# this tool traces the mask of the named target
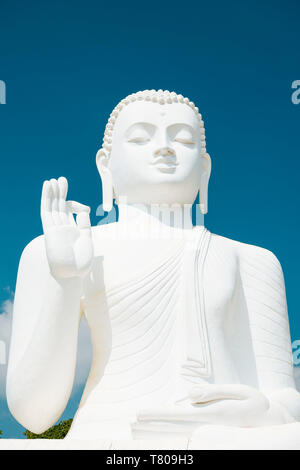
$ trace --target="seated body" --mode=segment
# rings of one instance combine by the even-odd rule
[[[104,210],[110,210],[114,196],[119,206],[119,221],[105,226],[90,227],[88,207],[72,201],[66,201],[67,185],[65,178],[44,182],[41,209],[44,235],[35,239],[25,248],[20,262],[14,308],[13,329],[7,384],[8,404],[15,418],[33,432],[40,433],[55,423],[65,408],[72,389],[76,359],[78,328],[82,314],[89,325],[93,347],[93,361],[84,393],[68,437],[81,439],[158,437],[174,435],[190,437],[206,424],[252,428],[292,423],[300,420],[300,396],[295,388],[284,282],[280,264],[274,255],[265,249],[240,243],[211,233],[202,225],[193,228],[189,210],[198,193],[202,214],[207,212],[207,193],[211,162],[206,150],[203,121],[193,103],[173,93],[145,91],[124,99],[112,114],[105,132],[104,145],[97,155],[97,165],[102,179]]]

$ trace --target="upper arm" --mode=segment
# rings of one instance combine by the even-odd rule
[[[13,311],[13,325],[10,352],[10,362],[17,362],[24,352],[27,346],[29,338],[25,333],[27,331],[32,331],[37,320],[40,309],[42,305],[47,282],[53,282],[48,265],[45,248],[44,237],[40,236],[31,241],[24,249],[20,259],[18,271]]]
[[[253,348],[255,356],[258,382],[260,389],[271,390],[289,387],[294,387],[293,366],[290,333],[283,273],[279,261],[273,253],[265,249],[249,245],[239,244],[239,265],[243,291],[247,308]]]
[[[77,341],[80,313],[80,281],[76,279],[57,281],[50,273],[43,237],[37,237],[24,250],[20,260],[13,312],[13,325],[7,379],[7,399],[10,410],[17,420],[25,427],[37,433],[41,432],[54,424],[64,410],[72,389],[76,361]],[[53,384],[59,384],[59,386],[53,388]]]

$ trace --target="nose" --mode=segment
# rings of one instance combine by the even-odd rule
[[[166,156],[170,155],[171,156],[175,156],[175,153],[173,149],[167,146],[163,147],[162,147],[156,150],[154,153],[155,156]]]

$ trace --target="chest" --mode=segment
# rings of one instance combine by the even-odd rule
[[[85,281],[84,292],[84,300],[87,305],[91,299],[94,306],[102,299],[113,318],[113,310],[117,303],[117,298],[125,300],[126,308],[130,309],[132,304],[136,304],[137,300],[142,297],[150,304],[158,302],[161,296],[167,296],[166,285],[168,289],[176,284],[176,298],[181,297],[184,305],[186,296],[196,295],[194,291],[195,276],[190,276],[192,270],[196,268],[199,272],[200,293],[205,303],[205,311],[208,318],[218,318],[222,319],[234,297],[238,274],[237,263],[235,257],[221,246],[211,241],[204,260],[197,260],[194,251],[190,252],[188,262],[187,251],[187,243],[183,240],[165,239],[167,240],[123,240],[102,242],[100,246],[95,245],[95,257],[91,276]],[[151,282],[155,288],[151,288]],[[119,287],[121,290],[118,295]]]
[[[184,381],[201,380],[212,375],[213,354],[216,343],[222,351],[224,324],[234,297],[237,275],[237,264],[234,257],[212,241],[204,252],[202,243],[200,250],[194,249],[197,244],[187,246],[182,239],[166,243],[155,242],[152,246],[146,243],[112,245],[103,250],[104,246],[96,254],[92,273],[86,284],[83,302],[86,317],[90,327],[95,350],[102,350],[98,357],[107,358],[106,372],[108,377],[118,377],[123,374],[124,383],[133,383],[138,376],[141,382],[154,374],[158,383],[165,384],[165,377],[182,377]]]

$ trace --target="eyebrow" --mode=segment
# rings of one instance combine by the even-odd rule
[[[135,127],[136,126],[143,125],[147,124],[145,125],[153,125],[151,126],[155,127],[157,126],[153,123],[149,121],[141,121],[139,122],[135,122],[128,127],[127,130],[131,130],[130,129]]]
[[[170,127],[177,126],[181,126],[186,128],[192,131],[193,132],[195,132],[195,128],[192,126],[186,123],[178,122],[173,122],[175,123],[171,124],[166,128],[169,129]]]
[[[158,126],[152,122],[148,121],[140,121],[142,122],[137,122],[132,124],[127,128],[125,132],[127,133],[134,129],[136,127],[143,125],[150,125],[156,128],[158,127],[160,126]],[[192,131],[192,132],[196,132],[195,131],[194,127],[186,123],[179,122],[175,122],[167,126],[167,129],[174,126],[181,126],[186,128]]]

